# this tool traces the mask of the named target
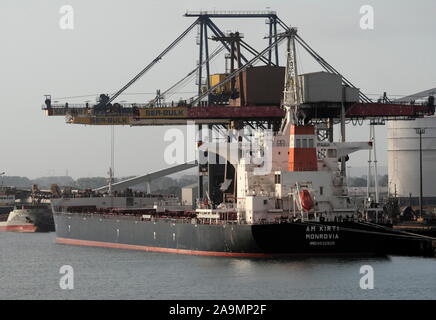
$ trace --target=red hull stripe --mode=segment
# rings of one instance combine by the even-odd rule
[[[8,232],[36,232],[36,227],[33,225],[10,225],[6,226],[0,226],[0,233],[1,231]]]
[[[88,246],[97,247],[114,248],[136,250],[152,252],[174,253],[181,254],[191,255],[212,256],[219,256],[242,257],[247,257],[258,258],[271,257],[274,255],[263,253],[244,253],[226,252],[204,251],[194,250],[180,249],[146,246],[115,243],[93,241],[73,239],[61,238],[56,238],[56,243],[72,245]]]

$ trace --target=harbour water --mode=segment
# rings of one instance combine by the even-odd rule
[[[0,233],[0,299],[208,299],[224,299],[228,300],[241,299],[410,299],[422,300],[436,299],[436,258],[402,257],[396,256],[355,258],[333,257],[306,257],[283,259],[243,259],[212,257],[203,257],[98,248],[67,246],[54,243],[55,233],[30,234]],[[59,283],[62,276],[59,271],[63,265],[70,265],[74,271],[74,289],[70,290],[61,289]],[[374,271],[374,289],[362,290],[359,284],[362,276],[359,269],[364,265],[370,265]]]

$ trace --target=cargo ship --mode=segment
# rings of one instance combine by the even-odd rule
[[[242,66],[237,42],[242,37],[232,33],[220,39],[231,43],[230,72],[219,79],[210,78],[211,88],[202,87],[202,78],[198,83],[199,95],[189,101],[189,107],[178,115],[159,109],[160,94],[149,107],[135,106],[132,115],[133,125],[185,124],[189,120],[196,120],[219,133],[218,139],[198,137],[197,146],[199,183],[197,204],[194,209],[182,206],[175,198],[137,193],[130,190],[120,193],[110,190],[102,194],[95,191],[72,194],[68,192],[55,196],[52,201],[57,243],[184,254],[241,257],[266,257],[299,255],[366,254],[434,255],[434,238],[394,230],[384,214],[377,214],[375,221],[352,204],[347,194],[345,162],[351,153],[372,148],[372,142],[345,142],[345,114],[359,104],[362,94],[338,73],[320,72],[298,75],[295,47],[296,28],[287,28],[278,40],[287,38],[286,66],[255,66],[255,62],[267,52],[268,48]],[[92,107],[94,113],[103,110],[110,112],[117,103],[111,103],[158,60],[160,56],[112,97],[101,95],[97,104]],[[333,142],[333,125],[340,118],[342,142]],[[280,120],[273,116],[269,105],[280,109]],[[45,110],[51,113],[55,110],[47,97]],[[203,178],[207,178],[208,189],[204,192]],[[240,114],[248,109],[254,113]],[[68,113],[68,106],[60,109]],[[371,101],[364,95],[364,101]]]
[[[273,135],[259,133],[250,142],[243,142],[238,138],[226,148],[206,143],[199,144],[199,151],[213,155],[213,151],[225,160],[225,173],[217,190],[209,190],[209,194],[220,192],[221,202],[214,201],[209,197],[198,200],[197,209],[189,209],[179,204],[177,199],[132,192],[99,194],[93,191],[86,194],[63,195],[51,200],[56,230],[56,243],[199,255],[245,257],[262,257],[323,254],[389,254],[434,255],[434,239],[413,234],[397,231],[387,224],[387,217],[382,221],[370,221],[355,208],[351,206],[346,191],[345,179],[339,168],[338,160],[353,152],[371,147],[371,142],[318,142],[313,125],[289,125],[281,134]],[[259,153],[269,154],[258,164]]]

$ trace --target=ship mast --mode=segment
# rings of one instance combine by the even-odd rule
[[[112,125],[111,128],[111,137],[110,156],[110,166],[108,174],[109,174],[108,188],[108,192],[112,197],[112,187],[114,172],[114,125]]]

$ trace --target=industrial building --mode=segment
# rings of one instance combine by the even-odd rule
[[[436,207],[436,116],[428,116],[423,118],[418,118],[414,120],[397,120],[388,122],[388,164],[389,186],[389,193],[398,197],[402,206],[411,206],[415,207],[419,206],[420,184],[420,136],[417,132],[417,129],[424,129],[422,133],[422,183],[423,205],[429,207]],[[400,101],[416,103],[424,99],[434,98],[436,94],[436,87],[401,99]]]

